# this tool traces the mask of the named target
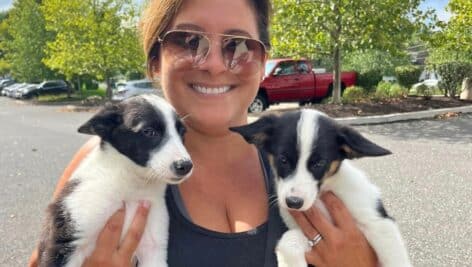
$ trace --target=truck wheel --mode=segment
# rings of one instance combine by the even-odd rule
[[[250,105],[248,109],[249,112],[252,113],[258,113],[264,111],[268,106],[267,102],[268,103],[267,99],[263,94],[259,93],[254,100]]]

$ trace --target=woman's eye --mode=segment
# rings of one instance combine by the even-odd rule
[[[201,37],[197,35],[193,34],[188,36],[187,36],[185,40],[185,43],[187,47],[193,50],[196,50],[198,48],[200,41]]]
[[[155,129],[151,128],[146,128],[142,130],[142,134],[146,136],[147,137],[158,137],[159,135],[159,134]]]

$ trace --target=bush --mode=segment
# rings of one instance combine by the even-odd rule
[[[374,98],[379,99],[385,99],[389,98],[390,90],[392,84],[388,82],[383,82],[383,81],[379,83],[378,84],[374,94]]]
[[[345,103],[354,103],[359,102],[365,99],[367,95],[364,89],[365,88],[363,88],[359,86],[352,86],[347,88],[346,88],[342,96],[342,102]]]
[[[413,84],[417,83],[421,74],[422,70],[420,67],[411,65],[409,66],[400,66],[396,68],[395,69],[396,77],[399,84],[407,88],[410,88]]]
[[[382,70],[380,69],[371,69],[364,72],[360,72],[358,73],[357,84],[362,87],[367,91],[371,91],[376,88],[375,87],[382,79]]]
[[[437,66],[437,72],[441,77],[441,81],[439,87],[444,90],[446,94],[448,93],[450,97],[454,97],[457,93],[457,89],[462,82],[464,78],[468,77],[472,77],[472,64],[465,62],[447,62],[449,63],[444,63]]]
[[[417,87],[416,88],[417,94],[423,96],[424,99],[431,99],[433,92],[432,88],[430,88],[424,84],[422,84]]]
[[[401,98],[406,97],[408,93],[408,89],[400,85],[395,83],[396,84],[392,84],[389,91],[389,97],[392,98]]]

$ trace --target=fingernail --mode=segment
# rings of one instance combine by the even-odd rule
[[[126,202],[122,201],[122,204],[118,211],[121,212],[123,212],[125,209],[125,203]]]
[[[146,209],[149,209],[150,205],[150,201],[148,200],[141,200],[140,203],[140,205]]]

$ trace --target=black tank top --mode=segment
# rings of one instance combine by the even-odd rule
[[[212,231],[201,227],[191,222],[179,197],[176,193],[179,188],[171,186],[166,190],[166,204],[169,211],[170,220],[169,227],[168,258],[168,263],[169,267],[277,267],[275,252],[275,247],[282,234],[287,230],[279,214],[278,208],[276,204],[269,205],[268,220],[264,223],[256,228],[246,232],[234,233],[224,233]],[[261,154],[260,157],[266,182],[267,191],[271,197],[275,194],[273,183],[273,177],[266,157]]]

